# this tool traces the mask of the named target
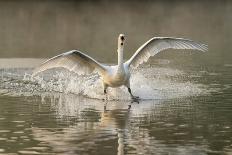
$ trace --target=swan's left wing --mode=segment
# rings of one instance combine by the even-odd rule
[[[94,72],[92,71],[96,70],[101,73],[105,71],[105,67],[101,64],[89,56],[81,52],[76,50],[72,50],[72,51],[67,52],[56,56],[46,61],[40,66],[34,70],[33,74],[32,74],[33,76],[43,71],[54,68],[64,68],[74,72],[80,75],[84,74],[88,74]]]
[[[132,65],[135,69],[137,67],[144,62],[148,61],[149,57],[153,56],[160,52],[161,51],[168,49],[191,49],[203,51],[207,51],[207,45],[195,42],[191,40],[181,38],[165,37],[156,37],[151,39],[142,45],[135,53],[127,62],[125,62],[128,66]]]

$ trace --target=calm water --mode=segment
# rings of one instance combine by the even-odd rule
[[[2,60],[0,74],[0,154],[160,154],[164,155],[169,154],[179,155],[192,154],[232,154],[232,68],[232,64],[208,65],[186,65],[186,67],[176,65],[171,67],[167,65],[168,61],[160,59],[133,72],[132,83],[132,89],[136,95],[139,95],[142,99],[139,104],[135,103],[130,103],[129,96],[125,88],[116,89],[110,89],[109,92],[110,101],[106,102],[102,101],[104,97],[101,85],[97,75],[91,75],[87,77],[78,77],[77,75],[63,71],[55,71],[48,72],[35,78],[30,78],[31,68],[25,68],[25,63],[32,64],[33,60],[22,60],[24,65],[19,67],[17,63],[20,59],[16,60]],[[17,64],[17,69],[14,67],[8,68],[4,67],[3,61],[6,65],[11,61]],[[131,109],[128,109],[128,105],[131,105]]]

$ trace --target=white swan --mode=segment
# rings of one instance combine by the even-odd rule
[[[181,38],[163,37],[155,37],[149,40],[140,47],[128,61],[123,62],[123,54],[125,42],[125,34],[120,34],[118,38],[118,50],[117,48],[118,56],[118,64],[113,66],[108,65],[104,65],[95,60],[89,56],[77,50],[73,50],[56,56],[50,59],[45,62],[39,67],[34,70],[33,76],[39,73],[48,69],[61,67],[77,73],[78,74],[87,74],[91,73],[95,70],[101,76],[103,83],[104,90],[104,94],[107,94],[107,87],[118,87],[123,85],[127,87],[132,99],[138,99],[132,93],[130,87],[130,67],[137,67],[144,62],[146,62],[150,57],[155,55],[161,51],[167,49],[192,49],[199,50],[204,52],[207,51],[207,45],[195,42],[191,40]]]

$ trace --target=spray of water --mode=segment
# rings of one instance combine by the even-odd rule
[[[131,83],[131,87],[134,94],[145,100],[163,99],[167,99],[183,97],[194,96],[205,93],[207,92],[202,85],[189,82],[184,82],[178,79],[178,77],[182,77],[186,75],[182,71],[170,69],[162,68],[155,68],[145,67],[132,72]],[[97,74],[93,74],[86,76],[79,76],[73,73],[62,71],[53,73],[42,76],[31,77],[30,73],[24,75],[23,81],[29,81],[28,89],[35,93],[38,92],[60,92],[68,94],[70,93],[73,94],[85,96],[89,98],[100,99],[106,98],[103,92],[102,82],[100,78]],[[129,100],[130,96],[125,86],[117,88],[108,88],[108,96],[109,100]]]

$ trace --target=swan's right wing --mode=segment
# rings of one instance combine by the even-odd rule
[[[67,52],[56,56],[46,61],[40,66],[34,70],[32,75],[34,76],[35,75],[46,70],[54,68],[64,68],[74,72],[80,75],[87,74],[89,74],[96,70],[99,72],[103,72],[105,71],[105,67],[95,60],[89,56],[81,52],[76,50],[72,50],[72,51]]]

